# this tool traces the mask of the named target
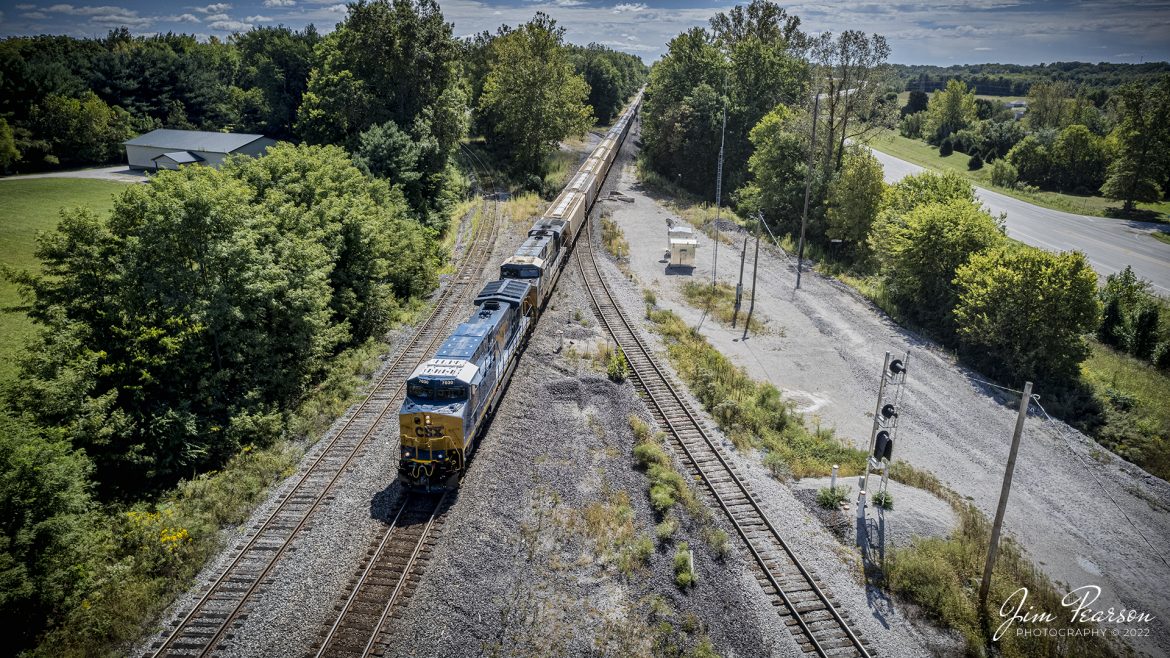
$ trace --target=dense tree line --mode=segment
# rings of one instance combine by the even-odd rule
[[[943,66],[928,65],[892,65],[892,72],[898,81],[901,90],[931,92],[944,89],[950,80],[961,81],[981,95],[1008,96],[1024,96],[1029,94],[1032,85],[1039,83],[1064,82],[1092,89],[1098,99],[1106,90],[1131,82],[1148,80],[1170,73],[1170,64],[1159,62],[1136,64],[1063,62],[1035,65],[1001,64],[996,63]]]
[[[452,160],[470,129],[488,138],[491,147],[518,177],[539,176],[551,144],[587,129],[589,121],[609,122],[644,81],[647,70],[639,58],[594,44],[582,47],[563,44],[563,31],[542,14],[525,25],[458,41],[434,0],[359,0],[333,32],[323,38],[312,25],[298,32],[285,27],[263,27],[202,43],[190,35],[132,36],[124,27],[99,40],[59,36],[15,37],[0,41],[0,171],[19,171],[120,161],[123,140],[158,127],[263,133],[274,138],[339,145],[356,154],[364,169],[397,183],[422,222],[437,229],[460,188]],[[485,100],[482,89],[491,78],[494,92]],[[544,35],[544,47],[532,41]]]
[[[116,161],[122,156],[120,143],[133,135],[160,127],[261,132],[277,138],[291,138],[294,114],[303,94],[319,36],[312,25],[300,32],[283,27],[260,27],[223,41],[199,42],[194,36],[170,34],[135,38],[123,27],[100,39],[79,39],[62,36],[11,37],[0,42],[0,115],[14,134],[9,144],[0,130],[0,151],[16,150],[16,156],[0,154],[0,165],[7,169],[37,169],[60,164],[75,165]]]
[[[626,101],[644,84],[648,70],[638,56],[620,52],[598,44],[592,43],[587,46],[566,45],[575,71],[583,77],[590,90],[586,103],[592,108],[593,115],[599,123],[608,124],[618,117]]]

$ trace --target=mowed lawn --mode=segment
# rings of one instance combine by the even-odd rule
[[[39,266],[34,254],[36,233],[53,230],[57,223],[62,209],[67,207],[88,206],[102,215],[111,209],[115,195],[126,189],[127,183],[88,179],[45,178],[34,179],[0,180],[0,264],[20,270],[33,270]],[[4,277],[0,277],[0,381],[7,382],[17,374],[16,360],[23,347],[34,334],[34,325],[27,317],[17,287]]]

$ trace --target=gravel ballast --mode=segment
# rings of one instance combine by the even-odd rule
[[[693,273],[666,272],[664,258],[667,222],[684,221],[644,190],[628,167],[618,186],[634,203],[609,203],[611,215],[633,248],[627,266],[644,288],[654,291],[660,307],[672,310],[692,326],[700,325],[705,338],[754,378],[775,384],[812,423],[824,422],[857,447],[866,448],[884,352],[910,353],[908,379],[900,410],[897,457],[934,474],[990,517],[995,513],[1016,413],[1008,404],[1019,396],[984,384],[986,378],[957,364],[950,353],[895,324],[866,300],[840,282],[804,270],[800,290],[795,292],[795,259],[763,240],[760,251],[755,314],[766,319],[767,332],[748,338],[688,305],[680,290],[688,280],[711,282],[713,243],[702,234]],[[1133,646],[1152,655],[1169,655],[1170,571],[1166,561],[1166,538],[1170,536],[1170,486],[1064,424],[1033,413],[1026,422],[1005,522],[1005,531],[1018,540],[1038,566],[1064,589],[1094,584],[1103,590],[1093,609],[1122,608],[1153,614],[1149,636],[1134,638]],[[719,280],[733,286],[738,282],[741,237],[734,246],[719,245]],[[748,248],[744,288],[752,286],[752,245]],[[640,291],[631,291],[627,308],[638,308],[642,303]],[[935,534],[934,524],[928,523],[921,534]],[[856,496],[857,482],[846,480]]]

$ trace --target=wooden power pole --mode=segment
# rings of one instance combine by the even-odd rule
[[[755,293],[758,270],[759,236],[759,231],[757,226],[756,232],[755,249],[753,269],[752,296],[749,306],[749,309],[744,328],[743,339],[747,338],[751,318],[754,311]],[[762,215],[759,220],[762,224]]]
[[[749,236],[745,236],[743,247],[741,254],[741,265],[738,282],[735,293],[735,298],[733,310],[733,320],[732,327],[736,328],[738,313],[741,307],[743,284],[744,266],[746,258],[746,250]]]
[[[1014,431],[996,514],[992,529],[986,563],[979,592],[980,612],[981,618],[984,612],[991,582],[992,572],[996,558],[1003,520],[1010,491],[1020,441],[1030,402],[1033,383],[1029,381],[1025,385],[1021,398],[1019,411]]]

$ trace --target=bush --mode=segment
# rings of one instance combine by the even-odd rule
[[[653,542],[648,536],[643,535],[638,537],[624,546],[618,556],[618,566],[620,571],[627,576],[632,575],[637,569],[648,565],[655,549]]]
[[[977,204],[963,199],[955,199],[944,204],[932,203],[915,208],[901,217],[899,221],[889,221],[882,224],[873,241],[885,251],[881,270],[889,297],[907,319],[933,332],[945,341],[950,341],[954,331],[952,312],[958,298],[952,283],[957,269],[975,253],[1003,243],[1004,237],[996,221]]]
[[[642,443],[635,446],[634,451],[634,456],[638,463],[642,468],[648,469],[653,465],[669,466],[670,461],[661,446],[653,443]]]
[[[696,579],[691,560],[689,547],[686,541],[679,544],[674,557],[674,570],[676,584],[681,590],[693,585]]]
[[[991,181],[993,185],[1008,188],[1014,187],[1018,180],[1018,172],[1015,167],[1005,157],[997,160],[992,164],[991,173]]]
[[[886,510],[893,510],[893,498],[892,494],[885,490],[875,493],[872,500],[875,505]]]
[[[728,533],[720,529],[714,528],[708,528],[704,530],[704,537],[716,558],[721,560],[726,557],[730,550],[729,537]]]
[[[954,281],[960,299],[954,313],[962,350],[975,364],[1004,381],[1020,383],[1026,380],[1062,388],[1077,377],[1080,363],[1090,354],[1083,335],[1098,327],[1100,320],[1100,304],[1096,295],[1096,274],[1079,251],[1054,254],[1033,247],[1005,246],[975,255],[957,271]]]
[[[939,153],[940,157],[944,157],[952,155],[954,148],[952,140],[948,138],[943,140],[939,147]]]
[[[817,501],[820,506],[826,509],[837,509],[841,503],[848,499],[850,494],[850,487],[842,485],[835,487],[827,487],[819,489],[817,493]]]
[[[1158,344],[1154,351],[1152,361],[1154,366],[1160,369],[1170,370],[1170,340],[1164,340]]]
[[[606,368],[608,378],[612,381],[618,383],[624,382],[627,378],[629,374],[629,369],[624,354],[619,347],[610,354],[608,359]]]
[[[666,543],[672,539],[679,526],[678,521],[673,515],[667,515],[656,527],[655,531],[657,539],[660,543]]]
[[[1157,343],[1160,318],[1160,310],[1157,304],[1152,300],[1146,300],[1138,307],[1131,323],[1127,345],[1127,349],[1134,357],[1144,360],[1149,359],[1152,355]]]
[[[968,170],[978,170],[982,168],[984,163],[981,157],[977,154],[973,154],[969,159],[967,164]]]

